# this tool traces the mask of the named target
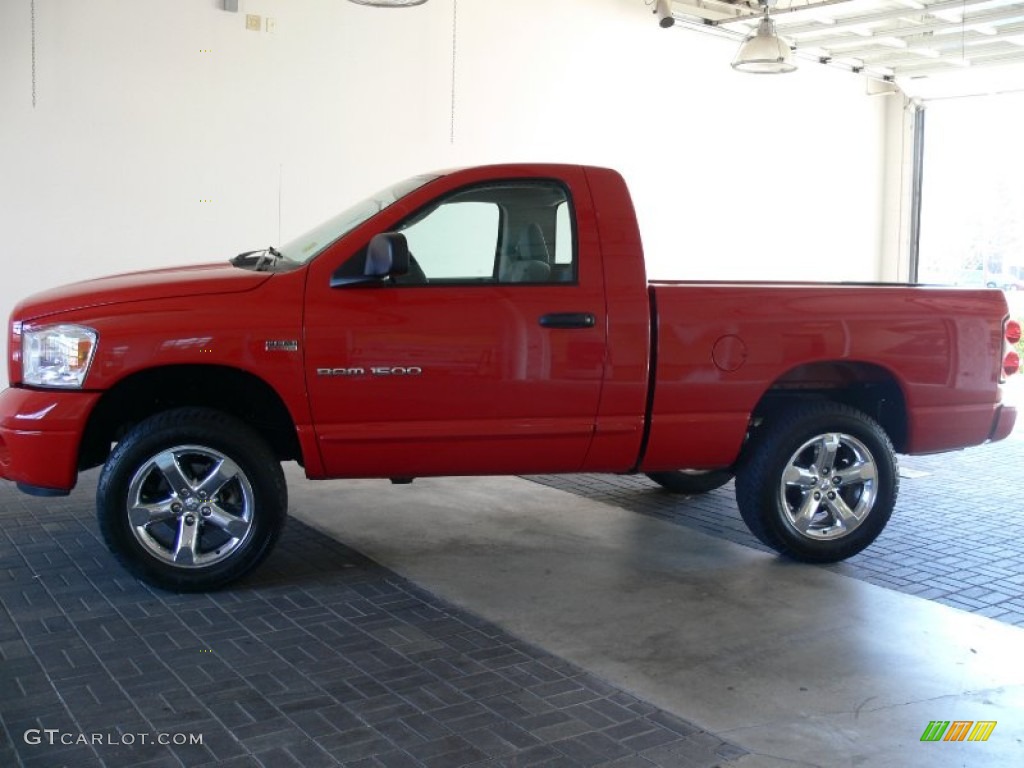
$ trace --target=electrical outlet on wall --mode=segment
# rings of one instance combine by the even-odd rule
[[[262,25],[262,20],[260,15],[252,14],[246,14],[246,30],[258,32],[261,31]]]
[[[265,18],[265,29],[268,34],[275,34],[277,25],[276,19],[269,17]]]

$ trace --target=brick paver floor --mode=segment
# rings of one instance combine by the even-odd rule
[[[742,750],[446,603],[298,521],[291,520],[273,556],[245,582],[214,594],[178,595],[151,590],[127,575],[106,551],[99,538],[92,509],[96,476],[84,474],[81,487],[67,499],[36,499],[22,495],[9,483],[0,480],[0,767],[157,767],[376,768],[485,768],[541,766],[638,768],[723,765],[746,753]]]

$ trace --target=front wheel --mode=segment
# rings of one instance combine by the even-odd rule
[[[97,513],[100,529],[110,550],[129,571],[151,585],[175,591],[206,591],[220,587],[246,574],[269,554],[283,525],[287,509],[287,493],[282,468],[260,436],[243,423],[223,413],[206,408],[181,408],[154,415],[139,424],[116,446],[101,473],[97,491]]]
[[[894,449],[883,429],[876,422],[856,409],[833,402],[793,406],[770,417],[754,436],[736,483],[736,495],[740,513],[751,532],[765,544],[788,557],[808,562],[837,562],[860,552],[875,540],[889,520],[898,494],[898,471]]]

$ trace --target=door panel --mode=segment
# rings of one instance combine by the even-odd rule
[[[575,250],[563,257],[561,270],[551,268],[566,240],[563,232],[554,248],[557,205],[550,198],[550,184],[539,186],[536,196],[522,182],[506,189],[486,185],[413,215],[396,229],[404,231],[422,272],[412,284],[400,278],[393,282],[336,289],[308,286],[305,349],[310,400],[326,471],[333,476],[407,476],[574,471],[581,467],[593,436],[605,362],[605,303],[598,254],[593,254],[595,269],[579,269]],[[577,323],[542,323],[542,318],[590,316],[593,322]],[[454,239],[450,258],[444,244],[445,237]]]

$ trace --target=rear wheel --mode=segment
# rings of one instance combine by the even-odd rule
[[[647,473],[648,478],[670,492],[693,495],[709,492],[725,485],[733,478],[733,474],[726,470],[687,470]]]
[[[287,510],[287,494],[282,468],[260,436],[243,423],[221,412],[202,408],[181,408],[158,414],[140,423],[115,448],[102,471],[97,492],[97,512],[100,529],[111,551],[129,571],[153,586],[178,591],[204,591],[218,588],[244,575],[268,555],[281,530]]]
[[[858,553],[874,541],[889,521],[898,493],[898,471],[894,449],[883,429],[865,414],[847,406],[830,402],[789,407],[768,419],[752,439],[746,459],[736,481],[736,495],[740,513],[751,532],[766,545],[787,556],[807,562],[836,562]]]

